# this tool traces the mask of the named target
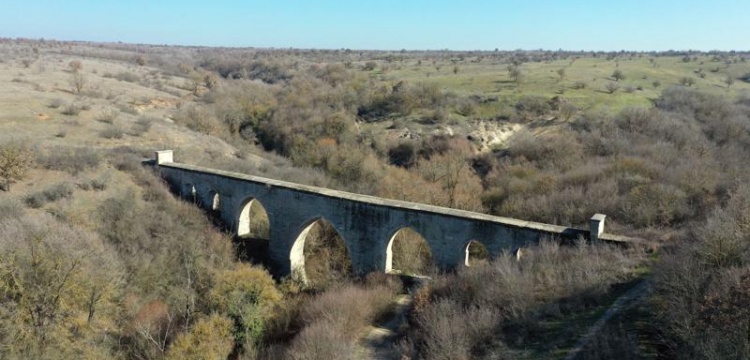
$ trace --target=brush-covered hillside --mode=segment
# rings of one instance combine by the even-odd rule
[[[748,358],[748,314],[750,171],[750,54],[734,52],[636,52],[492,51],[488,52],[316,50],[186,47],[16,39],[0,39],[0,359],[475,359]],[[393,235],[394,274],[352,274],[347,249],[334,228],[322,218],[307,234],[304,247],[307,283],[270,277],[264,253],[271,234],[263,206],[252,209],[255,224],[247,238],[235,238],[209,213],[175,195],[142,160],[163,149],[175,149],[176,161],[365,194],[581,228],[595,212],[607,214],[607,232],[643,238],[649,246],[620,247],[583,243],[563,247],[552,238],[520,252],[490,258],[479,242],[466,249],[472,265],[447,274],[436,270],[423,237],[411,229]]]

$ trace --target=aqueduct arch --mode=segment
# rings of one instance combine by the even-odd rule
[[[351,264],[350,253],[345,241],[341,234],[332,223],[323,217],[317,217],[306,222],[293,244],[289,254],[289,258],[291,266],[291,275],[293,279],[305,283],[310,283],[311,279],[308,267],[311,264],[322,266],[330,265],[330,262],[347,262],[351,271]],[[331,246],[328,242],[342,242],[340,251],[327,252],[323,253],[312,253],[313,249],[308,249],[313,242],[320,246]],[[311,263],[306,260],[306,255],[326,257],[319,259],[313,258]],[[316,276],[323,269],[319,268],[314,268],[313,272]],[[306,254],[308,250],[312,250],[310,254]],[[312,236],[319,238],[309,238]]]
[[[470,240],[466,245],[464,250],[465,254],[464,266],[470,267],[475,261],[480,260],[489,260],[490,256],[488,251],[482,242],[477,240]]]
[[[261,239],[270,239],[270,222],[267,211],[261,202],[254,198],[250,198],[243,202],[242,209],[239,216],[237,230],[237,237],[249,237]]]
[[[393,241],[396,230],[407,224],[420,233],[427,241],[435,267],[444,270],[453,269],[466,264],[466,250],[472,250],[466,239],[480,239],[490,257],[536,243],[545,238],[553,238],[568,242],[583,238],[592,241],[604,241],[622,244],[638,243],[644,240],[604,233],[604,215],[598,214],[590,219],[588,229],[559,226],[440,207],[362,195],[174,162],[172,151],[159,151],[155,162],[155,169],[172,187],[178,194],[187,199],[195,197],[228,228],[242,235],[253,223],[246,220],[255,200],[266,208],[271,230],[268,251],[270,270],[278,277],[292,275],[296,269],[304,268],[304,238],[309,234],[311,223],[323,217],[332,224],[344,241],[355,273],[393,270]]]
[[[402,271],[411,272],[417,270],[423,272],[426,268],[434,265],[432,259],[432,250],[424,236],[413,228],[408,226],[402,226],[390,236],[386,250],[386,259],[384,268],[386,273],[397,271],[404,272]]]

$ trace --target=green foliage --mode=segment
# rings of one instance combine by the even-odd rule
[[[213,286],[209,294],[212,307],[227,315],[233,320],[234,326],[232,333],[237,345],[245,348],[252,349],[263,339],[264,322],[275,305],[281,301],[281,295],[275,287],[275,283],[266,270],[245,264],[238,264],[235,268],[222,271],[214,275]]]
[[[182,334],[175,339],[174,343],[170,348],[165,359],[172,360],[225,360],[229,356],[233,348],[232,331],[232,321],[224,316],[214,314],[207,318],[199,319],[189,332]]]
[[[614,80],[619,82],[621,80],[625,79],[625,75],[624,74],[620,69],[616,69],[612,74],[611,76]]]
[[[26,175],[28,171],[34,163],[34,157],[30,148],[19,142],[11,142],[0,145],[0,177],[3,181],[3,190],[10,190],[10,185],[13,183],[23,179]]]

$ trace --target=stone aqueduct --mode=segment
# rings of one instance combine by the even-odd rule
[[[213,209],[224,224],[237,235],[247,234],[250,221],[250,207],[253,201],[261,202],[267,213],[270,227],[269,253],[272,274],[281,277],[289,275],[304,278],[304,239],[312,224],[323,218],[334,227],[344,241],[355,272],[390,271],[392,266],[392,243],[396,233],[402,228],[411,228],[423,236],[431,251],[434,263],[439,269],[448,270],[467,264],[469,244],[474,241],[481,243],[492,256],[536,243],[543,238],[553,238],[568,241],[579,239],[625,243],[638,240],[636,239],[604,233],[604,215],[596,214],[590,220],[589,230],[545,224],[409,202],[393,200],[304,185],[174,162],[172,150],[156,152],[155,166],[158,172],[181,197],[194,199],[199,204]]]

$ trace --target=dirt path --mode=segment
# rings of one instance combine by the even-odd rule
[[[406,316],[411,306],[412,300],[411,295],[401,295],[397,300],[393,316],[386,322],[377,326],[372,327],[360,341],[360,346],[366,349],[369,356],[373,359],[400,359],[399,355],[394,353],[393,344],[402,334],[403,329],[406,325]]]
[[[368,355],[368,358],[380,360],[401,359],[400,354],[396,353],[394,346],[396,341],[400,339],[407,327],[407,316],[412,304],[412,294],[417,291],[428,278],[424,278],[420,279],[414,278],[412,284],[408,286],[408,294],[400,295],[397,299],[393,314],[386,322],[370,328],[360,341],[360,345]]]
[[[589,342],[593,339],[612,317],[618,314],[629,307],[649,292],[649,283],[647,280],[643,280],[617,299],[597,321],[579,340],[566,356],[565,360],[575,360]]]

